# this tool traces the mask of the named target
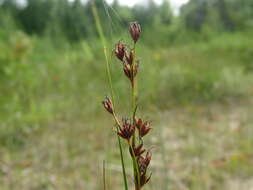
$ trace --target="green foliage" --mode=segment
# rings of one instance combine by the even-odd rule
[[[252,24],[253,16],[252,14],[253,10],[252,1],[248,0],[242,0],[244,1],[236,0],[191,0],[181,8],[181,15],[183,24],[184,23],[185,27],[196,31],[200,31],[203,26],[207,25],[211,26],[213,31],[230,31],[246,29],[250,27],[252,29]]]
[[[51,42],[50,38],[44,38],[30,37],[21,32],[13,32],[8,35],[2,35],[9,38],[1,38],[0,45],[4,51],[0,53],[1,71],[1,89],[2,93],[1,100],[1,118],[8,131],[3,126],[1,134],[2,144],[10,142],[19,142],[34,130],[38,130],[44,122],[57,116],[57,112],[63,114],[80,116],[97,112],[101,104],[95,104],[104,96],[106,79],[103,54],[99,41],[83,41],[76,45],[72,45],[62,42],[60,46]],[[157,46],[155,49],[144,44],[137,47],[141,58],[140,67],[141,76],[145,77],[139,79],[142,85],[139,90],[147,92],[139,98],[144,107],[156,106],[165,109],[169,106],[176,104],[219,102],[234,98],[245,98],[250,96],[250,89],[252,82],[252,51],[250,34],[238,33],[232,35],[224,34],[206,42],[190,43],[167,48]],[[113,82],[117,90],[116,100],[126,101],[124,94],[127,93],[129,87],[121,76],[121,65],[113,58]]]

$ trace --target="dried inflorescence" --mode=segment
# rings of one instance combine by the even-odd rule
[[[113,105],[111,99],[108,97],[106,97],[104,101],[102,103],[104,107],[109,113],[113,114]]]
[[[140,137],[144,137],[152,128],[150,126],[150,122],[145,121],[145,123],[141,118],[137,119],[139,120],[135,119],[136,126],[138,130]]]
[[[122,126],[119,126],[119,132],[117,134],[121,137],[129,141],[131,137],[132,137],[135,132],[135,126],[131,123],[129,119],[122,119]]]
[[[123,66],[123,69],[124,73],[129,80],[130,80],[132,85],[133,85],[134,79],[136,76],[138,72],[139,65],[138,63],[134,64],[135,60],[134,61],[135,56],[135,52],[134,49],[129,50],[128,52],[127,47],[127,46],[120,41],[115,45],[114,53],[116,57],[120,60]],[[136,40],[136,37],[135,38]]]
[[[151,157],[151,154],[149,150],[148,152],[147,152],[145,157],[141,156],[138,159],[138,163],[140,174],[140,183],[141,187],[145,185],[150,179],[151,177],[151,173],[148,178],[147,176],[147,169],[150,163],[152,155]]]
[[[150,122],[144,120],[140,118],[136,119],[136,109],[135,98],[134,93],[136,89],[135,80],[138,72],[139,64],[136,60],[136,53],[135,49],[136,43],[140,37],[141,29],[139,22],[131,22],[129,26],[129,31],[132,38],[134,44],[132,49],[120,41],[115,45],[113,52],[117,59],[121,62],[123,67],[123,71],[126,77],[130,80],[131,84],[131,88],[133,96],[132,98],[133,102],[133,114],[131,119],[124,119],[120,122],[116,116],[112,101],[108,97],[102,102],[106,110],[113,115],[117,125],[117,135],[122,138],[126,140],[129,147],[129,152],[131,157],[132,157],[134,169],[134,175],[135,189],[139,190],[151,179],[151,174],[147,176],[148,167],[150,163],[151,159],[151,152],[146,150],[144,147],[144,142],[143,137],[149,133],[151,129]]]
[[[133,147],[129,147],[129,151],[131,155],[131,156],[135,156],[138,160],[138,156],[139,157],[146,151],[143,147],[143,143],[140,143],[137,147],[133,141],[132,146]]]
[[[129,29],[131,36],[134,41],[134,43],[136,43],[140,36],[141,30],[140,24],[137,22],[131,22],[129,26]]]
[[[124,73],[131,82],[132,85],[134,78],[135,77],[136,77],[138,70],[138,64],[133,67],[127,63],[124,62],[123,65],[123,69]]]
[[[121,61],[123,61],[124,55],[125,57],[125,51],[126,47],[123,43],[122,44],[120,40],[115,46],[115,48],[114,53],[117,58]]]

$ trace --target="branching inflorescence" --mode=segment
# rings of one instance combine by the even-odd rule
[[[151,160],[151,151],[144,149],[144,142],[143,138],[148,134],[151,128],[150,126],[150,122],[145,121],[142,119],[136,117],[137,106],[136,79],[139,67],[139,64],[136,60],[136,44],[140,36],[141,30],[140,24],[137,22],[131,22],[129,25],[129,30],[131,37],[133,41],[133,46],[134,47],[130,48],[120,41],[115,45],[114,54],[122,64],[125,76],[129,79],[131,88],[132,96],[131,95],[132,105],[131,118],[124,118],[120,121],[116,115],[114,107],[112,100],[107,96],[103,102],[104,108],[112,115],[116,123],[116,128],[117,134],[120,138],[124,139],[129,147],[129,153],[132,159],[133,169],[134,178],[135,190],[141,190],[144,185],[150,180],[152,174],[148,174],[147,170]]]

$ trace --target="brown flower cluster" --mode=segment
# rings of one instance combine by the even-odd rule
[[[144,120],[136,117],[136,110],[137,106],[133,105],[133,116],[130,120],[125,118],[119,121],[115,113],[113,103],[110,98],[106,97],[104,101],[102,102],[104,107],[109,113],[113,115],[117,125],[117,135],[126,141],[128,145],[130,155],[133,161],[134,171],[134,176],[135,190],[141,190],[144,185],[150,180],[152,174],[148,175],[148,169],[151,159],[151,151],[144,149],[144,137],[150,132],[151,128],[150,122]],[[133,48],[130,48],[126,45],[120,41],[115,45],[113,52],[116,58],[122,63],[123,67],[123,71],[127,78],[130,79],[132,92],[136,91],[135,82],[135,77],[137,76],[139,65],[136,60],[136,54],[135,47],[138,40],[140,36],[141,30],[139,22],[131,22],[129,26],[130,35],[133,41]]]
[[[139,63],[135,64],[135,45],[138,40],[140,36],[141,31],[140,24],[137,22],[131,22],[129,26],[129,30],[132,38],[134,42],[134,48],[129,50],[128,50],[127,46],[120,41],[115,45],[114,53],[117,58],[122,62],[123,68],[124,73],[131,82],[132,86],[134,82],[134,76],[135,78],[138,72]]]
[[[119,123],[117,118],[116,118],[118,129],[117,135],[126,140],[127,140],[129,147],[129,152],[132,158],[136,159],[137,163],[138,169],[135,175],[135,186],[139,185],[140,187],[139,189],[145,185],[150,179],[151,177],[151,173],[148,177],[147,175],[147,171],[149,164],[151,160],[151,152],[143,147],[143,137],[147,135],[152,128],[150,126],[150,122],[144,121],[140,118],[136,120],[136,117],[133,123],[130,119],[123,118],[121,124],[120,121]],[[103,104],[106,110],[110,113],[114,114],[113,110],[113,106],[110,99],[107,96],[104,102],[103,100]],[[139,144],[137,145],[136,146],[136,141],[137,141],[134,136],[137,131],[138,135],[138,140]],[[145,151],[146,153],[144,157],[144,155]],[[138,172],[139,175],[137,175],[137,172]]]
[[[135,126],[129,121],[131,120],[126,119],[122,119],[122,126],[119,126],[119,132],[117,134],[121,137],[129,141],[130,141],[131,138],[135,132]]]

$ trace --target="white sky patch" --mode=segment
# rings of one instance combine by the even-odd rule
[[[179,13],[179,10],[181,6],[189,1],[190,0],[169,0],[170,3],[173,11],[176,15]],[[148,2],[148,0],[118,0],[121,5],[125,5],[131,7],[137,4],[144,4]],[[155,0],[153,1],[157,3],[158,4],[160,4],[164,1],[162,0]],[[105,0],[109,3],[111,3],[114,1],[112,0]]]
[[[175,15],[177,15],[179,14],[179,10],[181,6],[189,1],[190,0],[168,0],[170,3],[173,11]],[[118,0],[121,5],[125,5],[131,7],[137,4],[144,4],[148,2],[150,0]],[[26,4],[26,0],[16,0],[20,6],[25,6]],[[162,0],[152,0],[158,4],[160,4],[164,1]],[[113,2],[113,0],[104,0],[107,1],[109,4]],[[87,0],[80,0],[83,2],[87,2]],[[70,0],[68,1],[72,2],[75,0]]]

